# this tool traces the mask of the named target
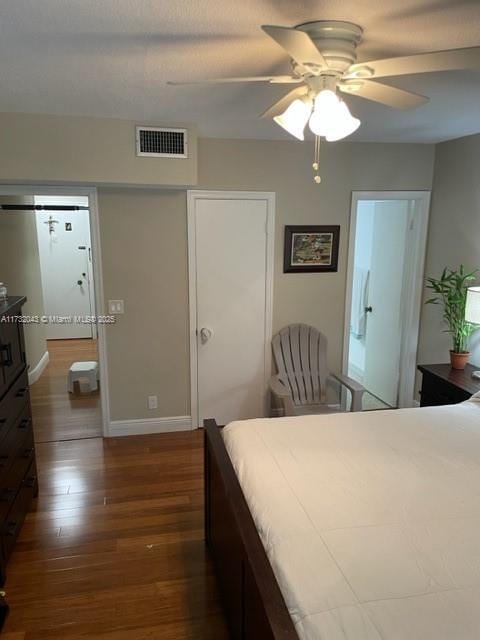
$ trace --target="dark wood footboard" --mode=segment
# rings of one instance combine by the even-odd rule
[[[217,574],[232,637],[236,640],[299,640],[298,636],[251,515],[223,441],[220,428],[214,420],[205,420],[205,530],[206,542],[212,556]]]

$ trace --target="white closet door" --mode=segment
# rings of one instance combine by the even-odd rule
[[[267,287],[267,233],[268,201],[262,198],[254,199],[226,198],[195,198],[194,203],[196,295],[198,420],[200,426],[205,418],[215,418],[220,425],[234,420],[265,416],[266,401],[266,342],[270,340],[266,319],[268,294]]]

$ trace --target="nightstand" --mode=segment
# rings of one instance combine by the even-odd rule
[[[456,370],[451,368],[450,364],[434,364],[432,365],[419,365],[418,369],[423,375],[422,385],[420,393],[421,399],[421,406],[432,406],[454,404],[464,401],[480,390],[480,380],[471,377],[472,372],[480,368],[467,364],[465,370]]]

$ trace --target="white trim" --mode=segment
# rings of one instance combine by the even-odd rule
[[[36,366],[29,370],[28,375],[28,381],[29,385],[32,385],[39,379],[49,362],[49,353],[47,350],[42,356],[38,362]]]
[[[412,212],[417,227],[416,240],[416,246],[412,248],[411,262],[413,266],[409,275],[413,295],[408,297],[403,312],[404,328],[400,360],[400,373],[398,403],[400,407],[409,407],[414,406],[414,389],[422,294],[423,288],[423,281],[431,191],[353,191],[352,195],[347,270],[342,370],[346,375],[348,371],[348,363],[353,275],[356,228],[357,218],[357,205],[360,200],[410,200],[417,203]]]
[[[198,375],[197,330],[197,298],[196,275],[196,234],[195,201],[201,199],[265,200],[267,204],[266,251],[266,274],[265,285],[266,289],[265,312],[265,349],[264,353],[265,371],[265,415],[268,416],[270,408],[268,389],[268,385],[271,374],[272,360],[271,349],[273,305],[274,249],[275,237],[274,233],[275,225],[275,193],[271,192],[203,190],[187,190],[188,253],[189,293],[190,358],[191,410],[191,419],[192,429],[199,427],[198,422]]]
[[[111,437],[160,433],[191,430],[192,426],[192,420],[190,416],[177,416],[173,417],[140,419],[111,421],[109,427],[109,436]]]
[[[97,189],[93,187],[77,187],[30,185],[4,185],[0,185],[0,195],[46,195],[87,196],[89,200],[90,223],[92,250],[92,263],[94,282],[96,312],[98,316],[106,315],[104,301],[103,281],[99,223],[97,193]],[[103,433],[105,437],[109,435],[110,415],[108,376],[108,368],[106,344],[106,332],[104,323],[97,325],[100,387],[100,408],[102,416]]]

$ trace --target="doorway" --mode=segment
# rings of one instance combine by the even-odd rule
[[[382,192],[364,193],[354,192],[352,200],[345,322],[343,371],[364,385],[368,393],[366,397],[370,409],[392,408],[413,406],[416,357],[430,194],[426,192]]]
[[[190,305],[191,408],[193,428],[202,425],[205,418],[215,418],[219,424],[225,424],[233,420],[268,416],[267,387],[271,371],[272,296],[274,229],[274,194],[254,192],[191,191],[188,195],[189,293]]]
[[[0,260],[0,279],[7,283],[9,295],[26,295],[27,301],[22,311],[27,320],[24,324],[26,356],[29,367],[29,381],[35,440],[39,443],[101,437],[103,433],[102,398],[106,395],[102,385],[82,376],[71,386],[68,379],[71,366],[75,363],[93,363],[101,378],[101,373],[96,316],[96,298],[94,254],[95,246],[92,242],[91,216],[95,207],[95,195],[92,190],[78,189],[78,195],[72,190],[49,188],[45,189],[2,187],[0,191],[0,234],[3,248],[9,248]]]

